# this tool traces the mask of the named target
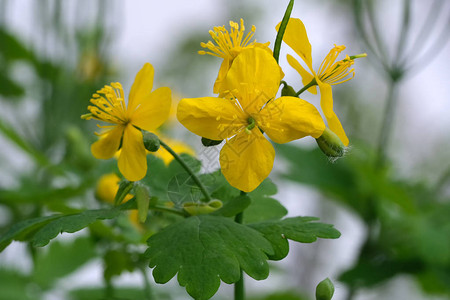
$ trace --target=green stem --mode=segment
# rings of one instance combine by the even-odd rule
[[[234,285],[234,300],[244,300],[245,298],[245,294],[244,279],[242,269],[240,272],[240,279]],[[239,213],[235,216],[235,222],[239,224],[242,224],[243,220],[243,212]],[[248,193],[241,191],[239,195],[244,196]]]
[[[145,294],[145,298],[149,300],[153,299],[153,295],[151,286],[150,284],[148,275],[146,271],[146,268],[142,267],[140,268],[144,281],[144,286]]]
[[[189,216],[185,212],[178,210],[166,207],[155,205],[157,206],[151,206],[150,209],[151,210],[166,212],[167,212],[179,215],[184,217]]]
[[[386,151],[388,147],[392,131],[393,120],[396,113],[396,97],[395,95],[397,87],[398,81],[390,80],[388,88],[387,98],[386,101],[383,121],[378,142],[377,154],[376,163],[376,168],[380,168],[384,165],[386,157]]]
[[[291,14],[294,3],[294,0],[290,0],[286,10],[279,28],[278,31],[275,42],[274,47],[273,56],[278,64],[280,52],[282,40],[283,37]]]
[[[314,78],[311,82],[306,85],[301,89],[297,92],[295,96],[297,97],[309,88],[315,85],[317,85],[316,79]]]
[[[208,202],[212,200],[210,196],[202,182],[200,181],[198,177],[192,170],[182,159],[178,154],[174,151],[165,143],[160,139],[159,139],[161,146],[165,148],[174,158],[186,171],[192,178],[203,194],[205,198],[205,201]]]

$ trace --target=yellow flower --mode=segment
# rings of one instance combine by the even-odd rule
[[[263,135],[262,130],[275,142],[284,143],[310,135],[317,138],[324,132],[325,125],[319,113],[313,105],[301,99],[294,97],[282,97],[274,100],[279,87],[281,76],[278,65],[273,57],[264,50],[256,47],[244,50],[235,60],[224,80],[223,87],[229,91],[222,91],[229,96],[225,98],[218,97],[186,98],[181,100],[178,106],[177,116],[179,121],[188,129],[197,135],[214,140],[228,139],[220,152],[220,162],[223,175],[231,185],[245,192],[249,192],[255,189],[269,174],[273,166],[275,154],[273,146]]]
[[[115,196],[119,188],[120,178],[114,173],[109,173],[101,176],[97,183],[95,194],[98,199],[105,202],[113,204],[114,202]],[[134,197],[133,196],[129,194],[124,197],[123,203],[129,200]]]
[[[287,57],[288,63],[302,76],[302,81],[305,86],[312,82],[315,84],[307,90],[315,95],[317,93],[315,85],[318,84],[321,94],[321,100],[320,104],[328,123],[329,128],[339,137],[346,147],[349,141],[341,124],[337,116],[333,110],[333,102],[331,85],[339,84],[347,81],[353,78],[354,74],[354,69],[350,69],[353,63],[353,58],[365,56],[365,54],[353,57],[346,56],[345,59],[336,62],[337,57],[345,48],[345,46],[335,46],[325,58],[321,64],[317,73],[313,70],[311,52],[311,47],[305,27],[301,20],[296,18],[291,18],[288,23],[282,40],[288,45],[299,55],[309,68],[310,72],[304,69],[300,63],[295,58],[288,54]],[[279,23],[277,27],[277,31],[280,25]]]
[[[121,145],[121,151],[118,160],[119,170],[128,181],[136,181],[142,179],[145,175],[147,170],[146,153],[141,130],[153,131],[161,125],[168,117],[171,104],[171,90],[165,86],[152,91],[154,72],[153,66],[148,63],[138,72],[131,88],[127,107],[124,98],[124,93],[120,83],[111,83],[95,93],[91,101],[92,105],[87,107],[91,114],[82,115],[84,119],[95,119],[113,124],[114,125],[103,126],[97,125],[101,128],[108,128],[105,132],[100,134],[101,138],[91,146],[91,152],[97,159],[109,159],[113,157]]]
[[[271,50],[268,48],[269,42],[263,44],[259,43],[256,43],[256,40],[251,41],[255,31],[255,26],[253,25],[250,32],[245,35],[244,21],[241,18],[240,23],[240,29],[238,23],[231,21],[229,22],[230,28],[230,33],[224,26],[216,27],[209,31],[210,34],[215,43],[209,41],[206,43],[201,43],[201,47],[208,49],[210,51],[199,51],[198,53],[202,55],[208,54],[219,57],[224,59],[221,65],[218,76],[214,85],[213,92],[218,94],[224,79],[233,61],[242,50],[250,48],[258,47],[262,48],[271,53]]]

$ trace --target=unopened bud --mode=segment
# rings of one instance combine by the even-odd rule
[[[281,91],[281,96],[291,96],[296,97],[296,91],[293,89],[294,88],[283,81],[283,87]]]
[[[203,137],[202,137],[201,141],[203,145],[203,146],[208,147],[219,145],[224,140],[213,140]]]
[[[320,137],[316,139],[317,144],[324,154],[331,158],[338,158],[343,156],[345,152],[346,147],[344,145],[337,135],[328,128],[326,127],[323,133]]]
[[[207,203],[198,203],[194,202],[184,203],[183,206],[184,210],[188,212],[191,215],[195,215],[208,214],[213,212],[219,209],[223,206],[223,204],[220,200],[214,199]]]
[[[137,184],[135,188],[135,193],[138,212],[138,218],[141,223],[145,223],[148,213],[150,198],[150,196],[149,189],[145,186],[141,184]]]
[[[317,285],[316,290],[316,300],[331,300],[333,296],[334,292],[334,286],[330,279],[328,278],[326,278]]]
[[[147,131],[143,131],[143,137],[144,145],[147,150],[151,152],[156,152],[160,147],[160,141],[158,137],[158,136],[153,133]]]

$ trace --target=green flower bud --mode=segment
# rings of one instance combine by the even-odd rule
[[[336,159],[343,156],[345,153],[346,148],[342,142],[336,134],[331,131],[328,127],[326,127],[324,132],[323,133],[320,137],[316,139],[317,144],[324,154],[331,158],[335,158]]]
[[[220,200],[214,199],[207,203],[200,203],[192,202],[184,203],[183,206],[184,210],[188,212],[191,215],[209,214],[219,209],[223,206],[223,204]]]
[[[334,292],[334,286],[330,279],[328,278],[326,278],[317,285],[316,290],[316,300],[331,300],[333,296]]]
[[[144,145],[147,150],[151,152],[156,152],[160,147],[160,141],[158,137],[158,136],[153,133],[147,131],[143,131],[143,137]]]
[[[290,96],[297,97],[296,95],[296,91],[294,90],[292,86],[290,86],[286,83],[283,81],[282,80],[283,86],[283,87],[281,91],[281,96]]]
[[[223,140],[214,140],[208,139],[204,137],[202,137],[201,141],[203,145],[203,146],[208,147],[219,145]]]

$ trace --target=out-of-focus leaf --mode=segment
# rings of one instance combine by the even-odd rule
[[[110,300],[134,300],[138,299],[161,300],[169,300],[173,299],[170,295],[166,294],[158,293],[154,293],[154,295],[149,295],[142,289],[131,287],[115,287],[112,293],[114,295],[105,295],[105,288],[81,288],[74,290],[70,291],[69,295],[71,300]]]
[[[178,273],[178,281],[181,286],[185,286],[188,293],[195,299],[208,299],[214,295],[219,287],[221,280],[230,284],[236,282],[240,279],[240,273],[241,269],[254,278],[260,281],[268,276],[269,268],[267,262],[267,255],[272,253],[272,248],[270,244],[259,232],[244,225],[234,222],[227,218],[215,216],[201,215],[185,219],[164,229],[151,237],[148,241],[149,247],[145,254],[149,259],[149,266],[153,268],[153,277],[157,283],[166,283]]]
[[[333,225],[316,222],[319,218],[311,217],[295,217],[293,218],[288,218],[277,221],[268,221],[259,223],[249,224],[250,227],[262,233],[266,239],[270,241],[274,250],[274,254],[268,257],[272,260],[280,260],[287,256],[289,249],[288,239],[303,243],[311,243],[317,240],[317,238],[335,239],[340,237],[340,232],[333,227]]]
[[[11,97],[19,97],[23,95],[24,93],[24,89],[21,85],[7,77],[5,72],[3,71],[1,72],[0,73],[0,95],[5,97],[7,99]]]
[[[374,206],[384,202],[394,204],[406,211],[412,214],[415,210],[412,200],[404,186],[398,182],[391,180],[383,170],[378,170],[373,167],[373,160],[369,154],[370,151],[365,149],[354,149],[345,157],[332,164],[318,149],[309,150],[290,145],[277,145],[277,152],[284,156],[290,162],[290,168],[282,175],[287,179],[316,187],[318,190],[336,200],[349,206],[365,220],[372,218]]]
[[[49,160],[44,155],[34,148],[19,134],[16,131],[13,127],[0,120],[0,132],[12,142],[30,156],[34,161],[42,166],[49,166],[50,164]]]
[[[111,280],[113,276],[117,276],[121,275],[123,271],[133,272],[134,268],[134,265],[128,253],[124,251],[114,250],[110,250],[105,254],[104,259],[105,266],[104,271],[104,277],[107,281]]]
[[[0,27],[0,40],[1,42],[0,53],[4,58],[4,59],[9,61],[23,59],[32,59],[33,55],[18,39],[6,31],[4,27]]]
[[[30,290],[30,277],[26,275],[22,274],[15,270],[11,270],[0,268],[0,281],[1,285],[0,300],[34,300],[43,299],[40,291],[36,289],[32,292]]]
[[[72,273],[95,256],[94,246],[89,238],[78,238],[71,242],[59,242],[57,241],[51,244],[46,251],[39,252],[37,256],[32,275],[35,283],[39,284],[41,288],[46,289],[52,287],[57,280]]]

